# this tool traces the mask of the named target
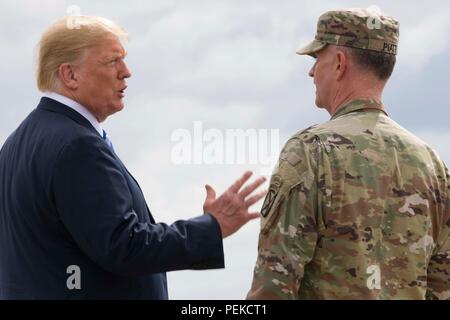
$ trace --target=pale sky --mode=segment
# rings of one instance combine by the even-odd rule
[[[170,139],[175,130],[185,129],[194,134],[194,121],[201,121],[204,130],[216,129],[223,133],[228,129],[279,130],[281,147],[288,137],[307,126],[329,120],[328,114],[314,106],[314,86],[307,73],[313,63],[313,58],[295,55],[295,49],[313,39],[318,17],[326,11],[339,8],[377,6],[400,21],[400,37],[398,61],[383,98],[389,114],[393,119],[434,147],[446,163],[450,163],[450,130],[448,124],[450,93],[448,86],[449,63],[450,3],[446,1],[430,1],[414,4],[410,1],[236,1],[175,1],[163,0],[141,1],[60,1],[56,0],[30,1],[0,1],[0,63],[3,106],[0,119],[0,145],[37,104],[41,96],[36,88],[34,74],[35,47],[43,30],[56,19],[66,14],[70,5],[79,6],[81,14],[102,16],[118,22],[131,36],[125,46],[129,53],[126,60],[132,72],[123,111],[107,119],[103,124],[115,146],[116,151],[143,188],[149,207],[157,221],[167,223],[200,215],[205,195],[204,186],[207,182],[220,193],[248,168],[259,174],[262,164],[193,164],[175,165],[170,156],[175,143]],[[174,299],[243,299],[250,287],[257,250],[259,222],[254,221],[224,241],[226,268],[212,271],[177,271],[168,274],[169,298]],[[259,211],[261,202],[253,207]]]

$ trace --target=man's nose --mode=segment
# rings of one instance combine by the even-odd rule
[[[127,65],[123,60],[122,62],[123,64],[121,69],[120,72],[119,77],[122,79],[128,78],[132,75]]]
[[[309,72],[308,73],[309,76],[313,78],[314,77],[315,67],[317,63],[317,60],[313,65]]]
[[[313,78],[314,76],[314,66],[313,66],[308,73],[309,76]]]

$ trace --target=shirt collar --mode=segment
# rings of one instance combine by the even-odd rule
[[[387,115],[388,115],[384,107],[383,103],[375,99],[363,98],[351,100],[343,104],[342,106],[338,108],[336,113],[332,116],[331,120],[335,119],[341,116],[352,112],[366,110],[377,110],[382,112]]]
[[[75,101],[67,97],[57,93],[53,92],[46,92],[45,91],[44,96],[57,101],[69,107],[74,110],[80,114],[89,121],[99,134],[103,137],[103,132],[104,132],[99,122],[87,108]]]

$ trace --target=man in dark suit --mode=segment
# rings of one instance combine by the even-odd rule
[[[254,194],[255,189],[264,182],[263,177],[243,188],[251,173],[247,172],[216,200],[215,191],[208,185],[203,215],[170,225],[155,222],[148,208],[142,192],[138,184],[115,153],[111,143],[100,124],[110,115],[122,109],[126,79],[132,75],[124,62],[125,52],[120,40],[125,35],[122,29],[110,21],[95,17],[79,17],[77,28],[69,28],[67,19],[62,19],[51,26],[43,35],[40,42],[38,68],[38,88],[45,93],[39,104],[9,137],[0,151],[0,299],[168,299],[165,272],[175,270],[224,268],[222,240],[259,214],[248,212],[248,208],[262,197],[264,193]]]

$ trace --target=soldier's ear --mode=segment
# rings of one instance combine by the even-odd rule
[[[336,53],[335,70],[336,80],[339,81],[343,78],[347,70],[348,64],[348,59],[346,55],[343,51],[337,49]]]

